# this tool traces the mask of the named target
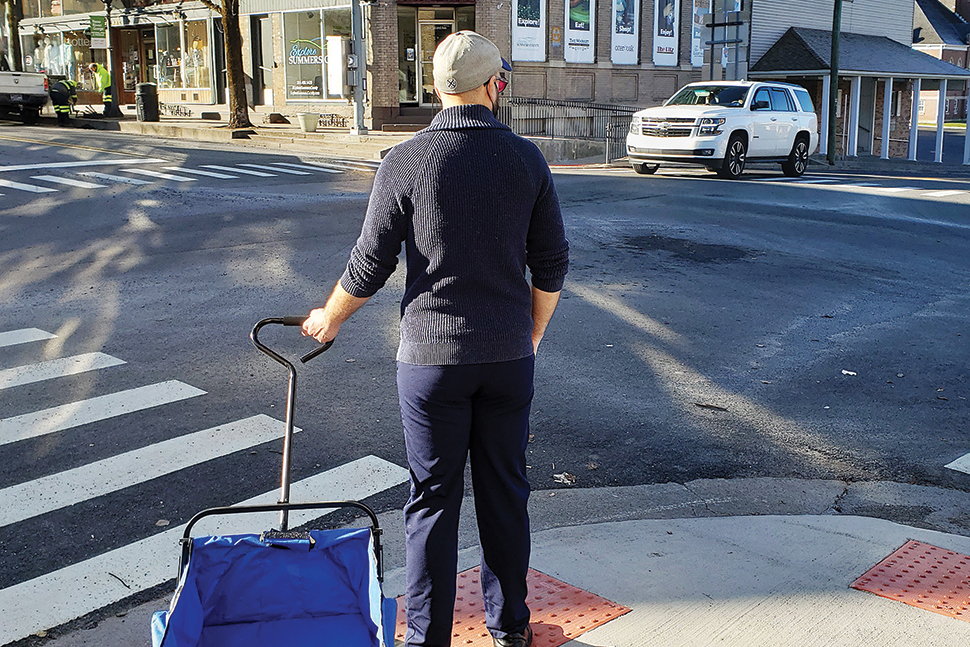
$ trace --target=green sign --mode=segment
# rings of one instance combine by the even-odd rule
[[[107,17],[93,15],[89,17],[90,22],[91,44],[91,49],[107,49],[107,40],[106,36],[107,30]]]

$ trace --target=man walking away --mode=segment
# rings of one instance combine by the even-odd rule
[[[77,84],[74,80],[68,79],[57,81],[50,89],[50,94],[53,107],[57,117],[57,122],[59,126],[68,126],[71,122],[71,113],[73,106],[77,100]]]
[[[407,647],[447,647],[451,641],[456,586],[458,526],[466,458],[470,458],[482,557],[481,566],[486,625],[497,647],[527,647],[533,642],[526,599],[530,546],[529,520],[526,506],[530,491],[525,461],[535,353],[558,302],[568,263],[568,245],[550,169],[536,147],[495,119],[499,96],[508,84],[503,72],[512,70],[493,43],[473,31],[451,34],[438,46],[433,59],[434,86],[443,106],[428,128],[391,150],[378,170],[363,227],[345,271],[324,308],[313,310],[302,328],[321,343],[333,339],[344,322],[384,285],[394,269],[403,242],[406,252],[406,285],[402,301],[397,380],[412,491],[405,509]]]
[[[109,71],[101,64],[92,62],[89,67],[94,79],[96,91],[101,92],[104,105],[103,115],[108,116],[112,114],[113,99],[111,89],[111,76]]]

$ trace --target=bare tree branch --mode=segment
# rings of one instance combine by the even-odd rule
[[[225,9],[220,5],[215,3],[210,0],[200,0],[201,3],[208,8],[218,13],[220,16],[225,15]]]

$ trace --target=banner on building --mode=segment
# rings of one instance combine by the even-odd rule
[[[708,28],[705,26],[711,17],[710,5],[712,0],[693,0],[691,43],[691,63],[693,67],[702,67],[704,63],[704,54],[708,38],[706,36]]]
[[[90,41],[92,49],[107,49],[107,44],[106,34],[107,30],[107,20],[106,16],[101,16],[91,15],[89,18],[89,24],[91,36]]]
[[[511,56],[514,61],[527,61],[544,62],[546,57],[546,0],[513,0],[512,6],[511,47]]]
[[[591,63],[595,61],[594,30],[592,23],[595,17],[595,0],[565,0],[565,44],[564,57],[567,62],[582,63]]]
[[[678,48],[680,0],[655,0],[653,50],[653,61],[656,66],[676,66],[678,62]]]
[[[638,51],[639,47],[639,0],[612,0],[612,30],[611,59],[614,64],[623,64],[636,65],[639,61]]]

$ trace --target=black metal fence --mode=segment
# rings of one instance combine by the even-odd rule
[[[625,156],[625,138],[633,114],[638,108],[618,105],[589,103],[585,102],[518,97],[513,96],[500,100],[498,118],[516,133],[523,136],[544,136],[553,139],[572,139],[601,141],[605,143],[604,162],[608,162]]]

